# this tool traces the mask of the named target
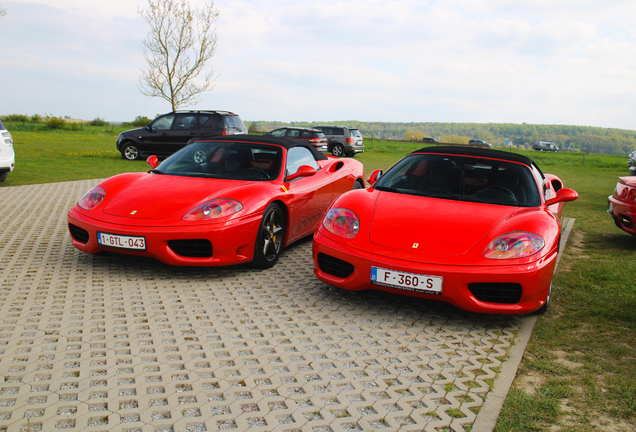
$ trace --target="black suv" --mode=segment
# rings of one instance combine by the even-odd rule
[[[363,138],[358,129],[344,126],[326,125],[319,125],[312,128],[322,131],[329,140],[328,145],[328,150],[335,156],[339,157],[344,155],[349,156],[353,156],[357,153],[363,153],[365,148],[363,142]]]
[[[117,138],[117,150],[121,152],[123,158],[129,160],[139,160],[142,156],[155,155],[162,157],[169,156],[183,147],[192,139],[202,139],[224,135],[247,135],[248,131],[240,117],[233,113],[226,111],[175,111],[158,117],[145,127],[121,132]]]

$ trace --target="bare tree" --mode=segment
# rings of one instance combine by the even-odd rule
[[[2,16],[7,15],[7,11],[2,6],[2,2],[0,2],[0,16]]]
[[[218,18],[218,13],[212,0],[201,9],[191,7],[187,0],[149,0],[149,9],[138,9],[138,12],[150,26],[150,31],[144,41],[144,56],[147,66],[142,72],[138,86],[142,94],[151,97],[160,97],[171,103],[173,111],[182,105],[197,102],[199,94],[212,88],[215,77],[212,69],[205,71],[205,64],[213,56],[217,43],[216,30],[213,25]],[[201,73],[205,74],[199,79]]]

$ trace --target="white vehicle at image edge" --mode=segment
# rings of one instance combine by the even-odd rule
[[[15,155],[13,147],[13,142],[11,134],[6,129],[6,128],[0,119],[0,132],[1,136],[0,141],[0,182],[5,182],[9,172],[13,171],[15,164]]]

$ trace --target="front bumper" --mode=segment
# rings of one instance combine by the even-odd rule
[[[164,227],[127,226],[109,223],[90,218],[72,209],[68,212],[68,222],[73,244],[77,249],[91,254],[106,251],[128,255],[151,257],[170,265],[187,266],[223,266],[251,262],[253,258],[255,241],[260,222],[260,215],[256,214],[250,217],[225,224],[215,224],[186,226]],[[99,245],[97,241],[97,231],[111,234],[131,236],[143,236],[146,241],[146,251],[116,248]],[[171,241],[208,240],[211,244],[211,256],[205,257],[184,256],[169,245]],[[85,236],[77,236],[78,231],[75,227],[85,231]]]
[[[546,258],[530,264],[516,265],[466,266],[451,264],[425,264],[396,259],[376,254],[370,251],[356,249],[337,242],[317,232],[314,237],[313,249],[314,273],[319,280],[343,289],[354,291],[374,289],[392,293],[443,301],[470,312],[502,314],[527,314],[535,311],[544,305],[550,290],[557,257],[556,250]],[[443,277],[442,293],[437,294],[409,291],[397,288],[378,285],[371,282],[371,266],[396,270],[401,272]],[[513,285],[519,297],[515,303],[501,303],[479,300],[483,293],[475,287],[500,288],[507,289]],[[341,277],[336,275],[338,272],[320,265],[321,258],[324,265],[324,256],[319,258],[319,254],[324,254],[349,265],[343,275],[352,270],[348,276]]]

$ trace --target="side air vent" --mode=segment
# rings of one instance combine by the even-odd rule
[[[69,224],[69,229],[72,237],[77,241],[85,244],[88,243],[90,237],[88,232],[85,230],[75,225],[71,224]]]
[[[479,300],[484,302],[504,304],[515,304],[520,301],[522,293],[522,286],[517,283],[472,283],[468,286],[471,293]]]
[[[354,270],[354,266],[347,262],[334,257],[323,253],[318,253],[318,261],[320,269],[324,272],[331,275],[342,278],[346,278],[352,274]]]
[[[172,240],[168,241],[168,245],[171,250],[178,255],[185,257],[198,258],[208,258],[212,257],[212,245],[210,241],[206,239],[185,239],[183,240]]]

